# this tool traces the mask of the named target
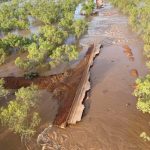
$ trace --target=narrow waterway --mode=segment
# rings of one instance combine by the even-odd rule
[[[147,72],[145,65],[145,61],[142,52],[143,47],[143,43],[139,37],[134,33],[128,25],[128,21],[126,16],[122,15],[118,10],[114,8],[106,1],[104,8],[100,9],[98,16],[93,17],[89,24],[89,28],[88,32],[81,40],[81,45],[85,46],[85,47],[92,43],[96,44],[103,43],[103,47],[100,55],[96,59],[93,67],[91,70],[91,79],[92,87],[89,99],[86,103],[86,114],[81,122],[74,126],[71,126],[66,129],[52,128],[49,132],[49,137],[54,146],[54,150],[60,149],[71,150],[150,150],[150,143],[143,141],[139,136],[142,131],[145,131],[149,133],[150,128],[149,123],[150,118],[149,115],[143,114],[136,109],[136,98],[132,95],[134,83],[137,76],[144,76]],[[129,50],[131,52],[126,52]]]

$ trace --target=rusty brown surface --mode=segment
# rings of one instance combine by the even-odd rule
[[[58,99],[59,101],[59,107],[58,112],[54,121],[54,125],[60,126],[65,122],[68,117],[69,112],[71,107],[77,90],[80,88],[79,85],[80,82],[83,77],[83,74],[86,68],[87,68],[88,62],[94,48],[94,45],[91,45],[88,49],[88,50],[85,56],[77,66],[76,68],[66,71],[65,73],[54,75],[42,77],[39,77],[32,80],[26,79],[23,77],[4,77],[5,83],[5,88],[10,89],[18,89],[22,87],[26,87],[32,85],[30,84],[34,84],[37,85],[39,89],[46,89],[51,92],[53,92],[54,97]]]

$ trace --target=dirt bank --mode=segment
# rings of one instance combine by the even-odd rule
[[[88,50],[85,56],[77,66],[75,69],[69,70],[64,73],[60,74],[42,77],[35,78],[32,80],[26,79],[23,77],[4,77],[5,83],[5,88],[10,89],[18,89],[22,87],[26,87],[31,85],[32,84],[38,85],[39,89],[46,89],[50,92],[53,92],[54,97],[59,101],[59,104],[58,113],[54,121],[54,125],[61,126],[66,120],[67,119],[70,112],[70,110],[73,104],[74,98],[79,87],[80,82],[84,79],[83,75],[85,75],[85,71],[89,71],[87,69],[88,66],[89,68],[89,63],[88,63],[92,53],[93,53],[94,49],[94,45],[91,45],[88,49]]]

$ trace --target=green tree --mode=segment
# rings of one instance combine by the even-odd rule
[[[150,113],[150,75],[145,76],[147,77],[141,79],[137,79],[136,82],[137,86],[134,92],[134,94],[138,99],[137,105],[137,109],[141,110],[143,113]]]
[[[77,38],[78,40],[81,36],[82,35],[83,35],[87,28],[87,24],[85,20],[77,19],[79,20],[76,20],[73,24],[73,30],[74,34]]]
[[[51,60],[49,64],[53,67],[54,67],[58,64],[59,64],[63,61],[68,62],[77,58],[78,54],[77,49],[76,51],[76,46],[72,45],[63,45],[61,46],[56,48],[50,56],[49,56]]]
[[[0,30],[9,32],[8,31],[16,29],[24,29],[30,25],[34,24],[35,20],[41,23],[41,27],[38,34],[32,34],[30,38],[26,38],[21,36],[10,33],[7,33],[5,37],[0,40],[0,62],[1,64],[5,62],[7,56],[15,51],[16,53],[21,52],[27,52],[26,57],[19,57],[15,60],[15,64],[21,69],[25,71],[29,71],[38,69],[40,67],[45,66],[42,64],[48,65],[50,61],[52,64],[52,59],[49,59],[49,56],[53,56],[55,51],[62,47],[63,47],[64,53],[62,51],[61,54],[63,59],[59,61],[55,61],[54,63],[59,62],[64,60],[67,55],[65,51],[67,49],[62,46],[66,43],[65,42],[70,35],[76,37],[76,39],[79,39],[81,35],[85,32],[86,28],[86,24],[85,20],[75,20],[74,15],[77,5],[83,1],[81,0],[61,0],[56,2],[55,0],[38,0],[30,1],[32,0],[27,1],[23,0],[13,0],[8,4],[3,3],[0,7]],[[27,17],[30,16],[32,20]],[[68,52],[68,56],[71,54]]]
[[[5,62],[6,58],[6,54],[4,49],[2,48],[0,48],[0,65],[1,65]]]
[[[5,79],[0,79],[0,99],[2,97],[6,97],[9,93],[9,91],[4,88],[5,81],[3,80]]]
[[[82,8],[82,10],[80,11],[84,12],[84,14],[88,16],[91,15],[95,7],[95,5],[94,0],[87,0],[83,3]]]
[[[19,91],[15,93],[16,97],[17,98],[9,102],[7,107],[5,108],[2,107],[0,111],[0,117],[1,123],[2,125],[7,127],[12,131],[15,133],[19,134],[22,140],[29,140],[36,132],[36,128],[39,124],[41,119],[40,118],[38,113],[32,110],[36,107],[38,100],[38,90],[36,86],[32,85],[30,87],[24,88],[24,87],[18,90]]]
[[[21,69],[24,69],[22,70],[29,72],[27,71],[32,71],[32,69],[36,69],[35,68],[37,64],[36,65],[35,61],[28,59],[22,59],[19,57],[17,57],[15,61],[15,65]]]

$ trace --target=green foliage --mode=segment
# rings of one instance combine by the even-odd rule
[[[55,47],[60,45],[64,43],[65,40],[68,36],[68,32],[64,30],[60,29],[62,28],[51,26],[44,26],[43,28],[42,26],[40,33],[41,37],[40,38],[42,39],[39,39],[39,41],[40,42],[42,43],[45,39],[45,41],[46,41],[50,44],[48,45],[49,47],[51,43],[51,49],[55,48]],[[43,40],[43,41],[41,41],[40,40],[42,40]]]
[[[42,24],[38,34],[32,34],[30,38],[27,38],[10,33],[6,34],[5,38],[0,39],[0,64],[4,63],[8,54],[12,54],[14,52],[27,52],[26,57],[19,57],[15,60],[15,64],[21,69],[25,71],[36,71],[36,69],[43,66],[43,64],[53,64],[52,60],[55,60],[54,64],[57,65],[56,62],[59,63],[66,59],[63,58],[70,58],[71,53],[75,56],[75,52],[71,50],[67,55],[66,51],[66,47],[65,42],[70,35],[76,37],[76,39],[79,39],[85,31],[87,26],[85,20],[75,20],[74,15],[77,5],[83,0],[61,0],[56,2],[55,0],[33,0],[35,1],[27,0],[29,1],[23,0],[12,0],[9,4],[5,4],[0,5],[0,9],[3,13],[0,14],[0,18],[6,22],[7,22],[6,26],[2,25],[0,29],[3,31],[9,31],[15,29],[25,29],[22,24],[22,22],[26,24],[28,29],[29,25],[33,25],[36,20]],[[53,59],[55,51],[60,52],[62,60]],[[89,1],[88,5],[93,8],[92,1]],[[8,15],[6,12],[8,9]],[[72,47],[68,45],[67,47]],[[30,21],[29,15],[31,19]],[[58,49],[62,48],[62,50]],[[77,57],[73,57],[74,59]]]
[[[65,13],[63,18],[60,20],[59,25],[60,27],[67,31],[70,31],[71,33],[72,29],[73,19],[74,14],[71,12],[67,12],[69,13]]]
[[[20,36],[15,35],[11,33],[7,33],[9,34],[6,36],[2,39],[1,39],[3,43],[5,46],[5,48],[10,48],[8,49],[15,50],[26,51],[26,50],[28,46],[31,42],[31,40],[27,38]]]
[[[32,109],[35,108],[38,101],[38,94],[37,87],[33,85],[29,86],[31,87],[23,88],[19,89],[18,92],[15,93],[16,97],[16,99],[9,102],[7,107],[5,108],[2,107],[0,111],[0,116],[1,124],[4,126],[6,126],[15,133],[19,134],[23,140],[29,140],[35,133],[36,132],[35,129],[39,124],[41,119],[40,118],[38,113],[33,111]]]
[[[0,3],[5,2],[11,1],[9,0],[0,0]]]
[[[53,67],[55,66],[62,61],[70,61],[77,58],[78,54],[75,46],[73,45],[63,45],[61,46],[56,48],[50,56],[50,58],[54,61],[50,61],[50,65]]]
[[[28,48],[28,54],[27,58],[34,61],[35,62],[39,62],[37,61],[42,62],[43,62],[45,56],[47,51],[48,50],[44,48],[47,47],[46,43],[44,44],[45,41],[42,41],[44,42],[40,44],[43,44],[39,46],[39,48],[37,43],[32,43]]]
[[[78,39],[82,36],[80,35],[83,35],[87,28],[87,24],[85,20],[77,19],[79,20],[76,20],[73,24],[73,31],[75,35]]]
[[[149,141],[150,143],[150,137],[144,132],[143,131],[140,135],[141,139],[142,137],[144,141]]]
[[[138,99],[137,105],[137,109],[141,110],[143,113],[150,113],[150,75],[145,76],[147,77],[141,79],[137,79],[136,82],[137,86],[134,92],[134,94]]]
[[[18,51],[22,52],[27,51],[27,48],[28,46],[31,42],[31,40],[27,38],[15,35],[11,33],[8,33],[4,38],[0,39],[0,65],[4,63],[6,59],[7,56],[12,53]]]
[[[29,10],[28,10],[33,17],[41,21],[45,24],[52,24],[57,22],[61,17],[61,14],[62,16],[60,9],[61,11],[61,7],[60,3],[57,3],[53,0],[50,1],[46,0],[34,0],[34,3],[30,3],[30,5]]]
[[[31,107],[35,107],[36,104],[38,100],[38,90],[37,86],[33,85],[30,86],[26,88],[22,87],[22,88],[18,90],[19,91],[15,93],[16,99],[16,101],[20,102],[19,101],[25,105]]]
[[[9,93],[9,91],[4,88],[4,83],[5,85],[4,79],[0,79],[0,99],[2,97],[6,97]]]
[[[147,67],[150,68],[150,62],[149,60],[146,64]]]
[[[48,57],[50,57],[50,61],[49,64],[55,64],[55,66],[62,61],[68,56],[69,59],[72,52],[72,55],[75,55],[74,51],[69,51],[67,55],[66,51],[66,47],[62,45],[66,42],[65,41],[69,36],[69,34],[75,35],[78,39],[85,31],[86,27],[86,22],[81,20],[75,20],[74,17],[74,12],[76,7],[78,3],[72,3],[74,2],[67,0],[69,1],[60,1],[57,5],[53,2],[53,6],[54,5],[60,9],[59,11],[63,11],[61,13],[62,17],[59,17],[58,26],[56,26],[56,21],[53,22],[55,22],[55,26],[50,23],[52,25],[46,25],[42,26],[38,35],[33,35],[32,43],[28,46],[28,53],[27,58],[26,60],[22,60],[18,57],[16,61],[17,66],[24,69],[29,70],[43,64],[43,63],[47,63]],[[62,55],[59,58],[59,62],[57,58],[57,62],[56,60],[56,56],[54,59],[54,55]],[[62,47],[62,50],[59,49]],[[57,54],[53,53],[57,52]],[[74,59],[77,57],[73,57]],[[61,3],[61,8],[60,6]],[[62,59],[61,61],[60,58]]]
[[[20,28],[18,29],[23,29],[28,28],[29,24],[27,21],[27,15],[26,11],[24,7],[19,5],[19,2],[18,2],[14,0],[13,0],[8,3],[1,3],[0,6],[0,30],[5,31],[9,31],[13,29]]]
[[[82,6],[84,6],[82,8],[82,12],[84,12],[84,14],[88,16],[91,15],[95,7],[95,5],[94,0],[88,0],[84,2]]]
[[[8,3],[1,3],[0,6],[0,30],[5,31],[9,31],[13,29],[24,29],[29,28],[29,26],[31,23],[28,18],[28,16],[31,16],[37,20],[38,20],[44,24],[48,25],[53,24],[59,23],[61,19],[64,18],[64,15],[71,12],[72,13],[74,13],[75,10],[77,5],[82,1],[80,0],[60,0],[56,2],[55,0],[27,0],[29,1],[23,0],[13,0]]]
[[[17,57],[15,61],[15,65],[21,69],[23,69],[25,71],[30,71],[35,68],[35,66],[38,64],[34,63],[36,62],[28,59],[22,59],[19,57]]]
[[[2,48],[0,48],[0,65],[1,65],[5,62],[6,58],[6,54],[4,49]]]
[[[150,44],[145,44],[144,46],[144,50],[145,54],[147,57],[148,58],[150,58]]]
[[[145,78],[139,79],[136,80],[137,87],[136,88],[134,91],[134,95],[138,98],[137,106],[137,110],[138,109],[144,113],[150,113],[150,75],[147,75]],[[146,141],[150,141],[150,137],[144,132],[142,132],[140,136],[142,138]]]
[[[25,73],[24,75],[25,79],[27,79],[31,80],[38,77],[40,75],[36,72],[31,72],[29,73]]]

